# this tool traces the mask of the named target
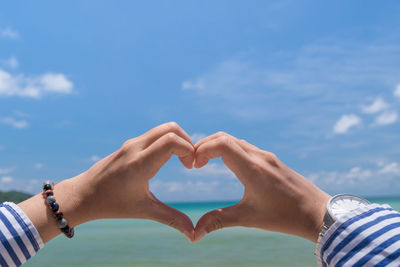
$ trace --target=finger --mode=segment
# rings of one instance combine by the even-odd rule
[[[160,201],[154,197],[151,208],[148,212],[148,218],[164,224],[174,228],[183,233],[190,242],[194,242],[194,227],[192,222],[188,216],[178,210],[171,207]]]
[[[185,167],[192,168],[194,160],[194,149],[193,145],[174,133],[168,133],[161,137],[152,144],[146,149],[142,152],[144,160],[143,166],[151,166],[152,174],[150,178],[154,176],[163,165],[170,159],[173,154],[178,156]]]
[[[197,168],[203,167],[207,163],[209,159],[216,158],[222,156],[222,153],[218,153],[217,149],[221,152],[220,150],[227,148],[229,149],[229,145],[235,146],[237,149],[238,145],[234,143],[237,139],[229,134],[222,132],[218,132],[202,139],[196,143],[195,148],[196,152],[195,159],[196,159],[195,166]]]
[[[280,162],[279,160],[274,153],[267,151],[261,149],[251,144],[244,140],[239,140],[239,144],[245,151],[249,153],[250,157],[251,157],[256,161],[260,162],[260,164],[265,165],[267,161],[272,167],[273,166],[277,167],[278,166]]]
[[[250,165],[251,161],[248,154],[240,147],[236,140],[229,135],[225,134],[200,145],[196,150],[195,155],[195,167],[200,168],[207,164],[208,160],[211,159],[221,157],[226,166],[234,172],[239,179],[243,182],[243,180],[246,175],[244,175],[247,171]]]
[[[191,139],[189,136],[177,123],[173,122],[170,122],[163,124],[156,127],[150,130],[144,134],[139,137],[139,140],[141,140],[143,150],[149,146],[161,137],[168,133],[173,133],[179,136],[184,139],[188,142],[192,144],[193,144]]]
[[[220,136],[224,133],[222,132],[218,132],[216,133],[215,133],[211,135],[205,137],[201,139],[197,142],[196,141],[195,148],[196,148],[203,144]]]
[[[251,152],[256,152],[263,151],[254,145],[249,143],[245,140],[244,139],[240,139],[240,141],[238,138],[238,143],[245,151],[250,153]]]
[[[205,214],[200,219],[197,224],[195,228],[195,232],[194,241],[198,242],[207,234],[213,231],[227,227],[241,226],[242,217],[243,210],[239,203],[235,205],[228,207],[215,210]]]
[[[195,149],[196,149],[200,146],[205,143],[223,136],[228,135],[233,139],[237,141],[237,142],[242,148],[244,150],[247,152],[251,152],[248,150],[253,150],[255,146],[252,145],[248,143],[244,140],[243,139],[239,139],[235,137],[224,132],[221,131],[206,137],[198,141],[195,145]]]
[[[196,148],[205,143],[218,138],[222,136],[228,135],[227,133],[220,131],[218,132],[213,134],[209,136],[205,137],[201,139],[195,144],[195,148]],[[232,138],[236,139],[235,137],[230,135]]]

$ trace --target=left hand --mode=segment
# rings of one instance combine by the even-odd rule
[[[54,193],[61,210],[71,227],[78,225],[91,220],[107,218],[140,218],[154,220],[175,228],[184,234],[190,242],[194,240],[194,228],[192,222],[188,216],[158,200],[150,191],[148,182],[173,155],[177,155],[186,168],[192,168],[194,160],[194,147],[190,138],[185,131],[175,123],[171,122],[159,126],[138,137],[131,139],[124,143],[120,149],[98,162],[87,171],[73,178],[63,181],[55,186]],[[45,242],[49,240],[60,233],[55,221],[49,209],[44,203],[41,193],[32,198],[19,204],[37,228]]]
[[[195,144],[196,152],[195,167],[200,168],[206,165],[209,159],[221,157],[226,166],[230,168],[245,188],[243,198],[236,205],[215,210],[203,215],[198,222],[195,229],[195,241],[201,240],[206,234],[225,227],[238,226],[253,227],[271,231],[276,231],[299,236],[316,242],[323,219],[326,204],[330,196],[314,185],[308,180],[282,163],[274,154],[260,149],[243,140],[238,139],[228,134],[221,132],[204,138]]]

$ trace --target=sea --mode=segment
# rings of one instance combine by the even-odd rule
[[[212,267],[217,266],[247,266],[317,266],[314,254],[315,244],[309,241],[298,237],[256,229],[239,227],[228,228],[213,232],[197,243],[189,243],[184,236],[177,231],[167,226],[149,220],[121,219],[110,219],[90,222],[76,227],[74,238],[68,239],[61,235],[51,241],[23,266],[29,267],[40,266],[148,266],[177,266],[181,267],[202,266]],[[172,203],[171,205],[187,214],[191,217],[194,223],[207,211],[235,204],[235,202],[202,202],[200,203]],[[370,202],[390,205],[395,209],[400,211],[400,197],[392,197],[390,198],[369,198]]]

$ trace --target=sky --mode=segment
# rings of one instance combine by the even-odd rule
[[[400,19],[400,1],[255,1],[120,1],[73,1],[61,2],[41,1],[9,1],[0,5],[0,190],[16,190],[38,193],[44,180],[49,179],[57,182],[77,175],[120,147],[124,141],[137,136],[164,122],[175,121],[196,141],[215,132],[224,131],[274,153],[285,163],[330,194],[349,193],[366,196],[400,195]],[[151,189],[162,201],[186,201],[239,200],[243,193],[243,186],[218,158],[199,170],[187,170],[173,157],[151,181]]]

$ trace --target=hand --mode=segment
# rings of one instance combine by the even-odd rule
[[[54,194],[66,219],[72,227],[91,220],[106,218],[140,218],[154,220],[173,227],[182,232],[190,241],[194,241],[194,227],[189,217],[175,209],[161,202],[150,192],[148,182],[170,158],[174,154],[178,156],[185,167],[192,168],[194,160],[194,147],[190,138],[176,123],[168,123],[157,127],[138,137],[125,142],[119,150],[99,161],[87,171],[71,179],[66,180],[56,185],[54,190]],[[18,204],[27,214],[41,234],[42,239],[46,242],[61,232],[56,227],[56,223],[49,209],[44,205],[42,196],[39,194],[29,200]]]
[[[283,164],[274,154],[259,149],[243,140],[238,139],[225,133],[217,133],[199,141],[195,146],[195,167],[200,168],[207,164],[209,159],[221,157],[226,166],[230,168],[245,187],[243,198],[239,203],[233,206],[214,210],[202,216],[195,227],[195,241],[199,241],[208,233],[224,227],[238,226],[253,227],[271,231],[275,231],[299,236],[316,242],[322,223],[326,204],[330,196],[322,191],[305,178]]]

